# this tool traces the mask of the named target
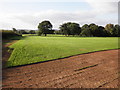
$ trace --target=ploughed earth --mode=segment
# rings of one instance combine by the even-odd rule
[[[30,65],[23,66],[10,68],[4,68],[3,71],[3,82],[2,87],[5,88],[117,88],[119,87],[118,82],[118,71],[120,68],[118,68],[118,50],[107,50],[109,51],[104,51],[96,52],[85,54],[74,56],[67,58],[57,60],[41,63],[34,64]]]

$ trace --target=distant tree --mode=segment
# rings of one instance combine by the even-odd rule
[[[17,33],[17,30],[15,28],[11,28],[13,29],[13,32]]]
[[[14,33],[19,34],[17,35],[21,35],[23,34],[19,31],[15,29],[17,28],[12,28]]]
[[[89,25],[89,27],[93,36],[97,37],[100,36],[100,32],[98,28],[99,26],[93,23]]]
[[[114,29],[115,31],[114,24],[108,24],[105,26],[105,30],[109,31],[112,37],[113,35],[114,37],[113,33],[114,35]]]
[[[52,23],[51,25],[50,21],[41,21],[43,22],[39,23],[38,28],[39,32],[38,30],[38,35],[43,34],[46,36],[47,36],[49,30],[52,30]]]
[[[25,30],[19,30],[19,33],[22,34],[27,34],[29,33]]]
[[[67,23],[63,23],[65,24],[60,25],[60,30],[63,34],[67,36],[71,35],[75,36],[73,35],[79,35],[81,31],[81,29],[79,25],[80,24],[69,22]]]
[[[35,30],[31,30],[30,29],[29,34],[35,34],[36,33]]]
[[[81,29],[79,25],[80,24],[74,23],[70,23],[68,26],[68,27],[70,31],[70,35],[74,35],[72,36],[76,35],[79,35],[81,31]]]
[[[114,28],[114,30],[113,35],[117,37],[120,37],[120,25],[116,24]]]
[[[60,27],[59,27],[61,32],[65,35],[67,36],[70,35],[70,31],[68,27],[70,25],[68,24],[72,24],[69,22],[67,23],[63,23],[65,24],[60,25]]]
[[[81,28],[82,28],[82,30],[90,27],[89,26],[88,24],[84,24]]]
[[[80,36],[85,37],[92,37],[93,36],[90,29],[88,24],[84,24],[81,28],[81,31]]]
[[[91,32],[88,24],[84,24],[81,28],[81,31],[80,36],[85,37],[92,37],[93,36]]]
[[[104,33],[105,28],[102,26],[98,26],[98,31],[97,36],[100,37],[104,37],[105,35],[105,31]]]
[[[81,31],[80,36],[85,37],[93,37],[93,36],[89,28],[85,28],[87,29]]]
[[[60,31],[62,30],[55,30],[54,33],[57,34],[64,34]]]
[[[99,32],[99,36],[97,37],[109,37],[110,35],[109,31],[108,30],[107,32],[103,26],[99,26],[98,28]]]

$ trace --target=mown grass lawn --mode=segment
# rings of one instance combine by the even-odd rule
[[[45,37],[41,36],[28,36],[20,40],[16,43],[10,46],[10,48],[14,48],[14,49],[7,63],[7,67],[22,65],[34,63],[38,62],[51,60],[65,57],[74,55],[86,53],[96,51],[112,49],[118,49],[118,38],[116,37],[69,37],[53,36],[55,37],[49,36]]]

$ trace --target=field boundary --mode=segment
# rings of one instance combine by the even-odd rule
[[[102,50],[90,52],[79,54],[74,55],[61,58],[54,59],[45,61],[38,62],[34,63],[21,65],[16,66],[4,67],[7,68],[13,68],[26,66],[36,64],[48,62],[52,61],[59,60],[72,57],[80,55],[93,53],[105,51],[118,50],[120,50],[119,48],[117,49],[112,49]]]

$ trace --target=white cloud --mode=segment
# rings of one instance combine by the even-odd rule
[[[11,25],[10,29],[11,27],[20,28],[37,28],[38,23],[39,23],[44,20],[50,20],[54,27],[54,28],[58,28],[60,24],[64,23],[65,22],[71,21],[76,22],[80,22],[88,20],[88,19],[96,17],[96,15],[91,12],[88,14],[89,13],[85,11],[77,12],[65,12],[59,11],[50,10],[42,12],[31,14],[24,14],[26,13],[20,14],[17,13],[13,14],[8,14],[0,16],[0,19],[3,21],[5,21],[0,23],[4,23],[2,24],[0,24],[0,28],[3,27],[3,29],[6,23],[5,22],[7,22],[10,24],[5,26],[7,27]]]
[[[104,0],[102,0],[99,2],[95,2],[95,0],[86,0],[86,1],[92,8],[92,9],[88,11],[84,11],[82,10],[69,12],[61,11],[51,10],[35,12],[36,13],[12,13],[0,14],[0,28],[10,29],[14,27],[20,29],[20,28],[33,29],[37,29],[37,24],[44,20],[50,20],[54,27],[54,28],[58,28],[60,24],[64,23],[65,22],[69,22],[69,21],[78,23],[82,25],[86,23],[95,23],[100,25],[104,25],[108,23],[117,23],[117,15],[118,11],[117,8],[118,6],[117,1],[119,0],[114,0],[117,2],[100,2]],[[111,14],[115,14],[114,16],[110,16],[108,15],[113,15]],[[108,1],[110,1],[109,0],[105,0]],[[7,1],[9,0],[4,0]],[[20,0],[16,0],[18,1]],[[35,0],[36,1],[38,0]],[[111,1],[113,0],[110,0]]]
[[[86,2],[96,11],[94,12],[100,13],[104,13],[102,14],[107,13],[114,13],[118,12],[118,2],[113,1],[111,2],[105,2],[102,0],[98,1],[98,2],[94,0],[86,0]],[[108,1],[110,0],[105,0]],[[117,1],[118,0],[116,0],[116,1]]]

